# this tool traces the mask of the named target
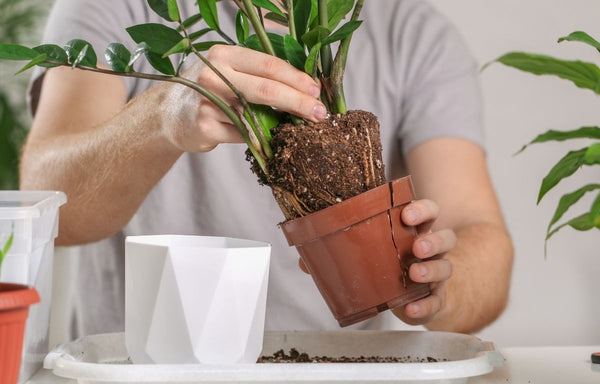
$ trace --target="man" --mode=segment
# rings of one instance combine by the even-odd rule
[[[60,68],[35,73],[31,95],[35,118],[23,155],[21,170],[22,189],[55,189],[65,191],[70,201],[61,211],[59,244],[90,244],[82,247],[78,300],[78,333],[87,334],[123,329],[123,240],[126,235],[165,233],[217,235],[267,240],[273,244],[266,329],[331,329],[337,326],[310,278],[298,270],[296,250],[288,247],[275,224],[283,219],[267,188],[260,187],[244,162],[243,147],[240,135],[215,106],[184,86],[149,82]],[[469,332],[477,331],[495,319],[506,305],[512,260],[512,249],[486,169],[476,67],[455,30],[425,2],[417,0],[367,1],[362,12],[363,25],[353,37],[345,80],[345,91],[350,107],[374,112],[381,122],[384,156],[390,179],[404,175],[405,165],[414,181],[419,199],[403,211],[403,222],[418,227],[420,235],[413,245],[414,254],[425,261],[409,268],[412,280],[431,284],[433,295],[392,311],[407,324],[423,324],[430,329]],[[251,102],[270,105],[316,122],[326,115],[318,99],[319,87],[311,78],[281,60],[236,46],[217,46],[207,56]],[[111,42],[130,42],[124,28],[138,23],[165,22],[151,12],[143,0],[120,1],[58,0],[50,18],[44,42],[62,43],[76,37],[88,40],[99,52]],[[210,70],[196,62],[185,74],[235,104],[234,96]],[[233,4],[222,1],[220,8],[222,29],[233,31]],[[195,1],[179,1],[184,17],[195,11]],[[136,69],[142,73],[153,70],[144,62]]]

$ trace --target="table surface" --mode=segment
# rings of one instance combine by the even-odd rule
[[[506,361],[503,367],[495,368],[493,372],[483,376],[471,378],[468,384],[499,384],[514,383],[533,384],[537,383],[550,384],[563,384],[567,383],[588,384],[600,384],[600,365],[591,363],[591,353],[600,352],[600,346],[575,346],[573,347],[519,347],[500,349]],[[58,378],[49,371],[43,369],[25,384],[76,384],[76,381]]]

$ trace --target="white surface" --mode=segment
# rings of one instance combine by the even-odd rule
[[[65,193],[52,191],[0,191],[0,247],[3,247],[12,233],[14,237],[12,245],[2,264],[0,281],[29,285],[35,287],[41,297],[41,302],[30,307],[29,315],[27,320],[23,348],[23,358],[21,366],[20,380],[25,380],[33,375],[41,367],[41,363],[49,348],[48,343],[52,286],[53,256],[54,241],[58,233],[58,215],[59,209],[66,201]]]
[[[345,364],[253,364],[217,365],[213,364],[197,365],[142,365],[118,364],[127,361],[123,334],[110,334],[87,337],[54,350],[45,360],[45,368],[53,369],[56,376],[86,380],[85,383],[152,382],[169,383],[184,382],[209,383],[213,382],[232,383],[246,382],[259,383],[286,382],[340,382],[351,381],[420,383],[424,381],[431,383],[465,383],[467,378],[488,373],[498,364],[503,364],[502,356],[495,351],[492,344],[483,342],[472,336],[448,333],[397,331],[384,332],[374,331],[342,331],[338,332],[266,332],[263,354],[269,355],[280,349],[287,351],[294,347],[310,355],[326,355],[331,357],[373,355],[421,358],[431,357],[449,360],[431,363]]]
[[[561,195],[586,184],[600,180],[600,167],[584,167],[575,175],[563,181],[536,206],[537,193],[542,179],[553,165],[570,150],[589,146],[590,140],[536,145],[517,157],[512,156],[522,145],[549,129],[568,130],[587,125],[600,125],[600,99],[590,91],[582,90],[563,80],[526,74],[496,63],[481,74],[485,105],[488,158],[492,176],[515,247],[515,260],[510,300],[505,313],[498,321],[477,336],[493,341],[499,346],[578,345],[600,344],[600,298],[597,294],[597,284],[600,273],[600,231],[577,232],[569,228],[562,230],[548,244],[548,256],[545,260],[543,251],[545,231]],[[597,51],[581,43],[557,43],[557,38],[581,29],[600,39],[600,27],[598,20],[600,0],[486,0],[431,0],[433,4],[454,21],[481,65],[509,51],[516,50],[544,53],[571,60],[578,59],[599,63],[600,57]],[[589,194],[565,218],[574,217],[590,207],[596,194]]]
[[[500,351],[505,359],[505,367],[498,367],[488,374],[470,379],[468,384],[504,384],[508,383],[553,384],[575,383],[580,384],[597,384],[600,380],[600,366],[590,364],[590,353],[600,351],[600,345],[585,347],[580,346],[574,347],[523,347],[507,348]],[[75,384],[77,380],[70,380],[59,378],[47,370],[42,370],[27,384]]]
[[[262,242],[221,237],[177,236],[129,236],[126,241],[125,271],[126,293],[125,328],[127,349],[136,364],[157,363],[204,363],[223,364],[255,362],[261,351],[264,328],[270,254],[270,245]]]

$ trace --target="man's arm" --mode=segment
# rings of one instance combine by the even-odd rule
[[[193,90],[178,84],[164,83],[152,88],[125,106],[126,92],[123,81],[119,77],[63,68],[55,68],[48,71],[45,77],[33,125],[24,150],[21,165],[21,189],[62,190],[68,195],[69,203],[61,209],[59,244],[75,244],[95,241],[108,237],[126,225],[152,188],[171,167],[184,151],[203,152],[211,150],[220,143],[243,142],[240,134],[221,111]],[[309,120],[316,121],[323,117],[323,106],[316,98],[320,92],[318,85],[307,75],[281,60],[262,53],[238,47],[217,46],[210,50],[208,57],[231,80],[250,102],[271,105]],[[232,93],[209,68],[196,64],[186,75],[210,89],[233,105],[237,102]]]
[[[454,138],[440,138],[425,142],[412,150],[408,155],[407,162],[414,181],[418,197],[434,201],[439,209],[439,214],[425,203],[414,206],[425,221],[431,216],[435,218],[430,234],[421,236],[415,243],[415,255],[422,257],[419,241],[423,239],[430,240],[435,248],[444,250],[448,242],[447,229],[453,230],[456,235],[455,247],[443,257],[452,263],[452,275],[444,284],[445,296],[438,300],[423,300],[420,304],[420,316],[411,316],[411,304],[405,307],[401,319],[429,317],[425,324],[429,329],[469,333],[476,332],[492,322],[501,314],[507,303],[513,257],[512,243],[505,227],[496,197],[489,178],[484,153],[480,147],[466,140]],[[433,264],[428,273],[432,275],[448,276],[443,263]],[[436,281],[435,276],[426,276],[424,280]],[[411,277],[415,278],[416,274],[411,267]]]

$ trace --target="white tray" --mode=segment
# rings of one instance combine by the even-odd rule
[[[339,382],[386,383],[466,383],[469,377],[482,375],[492,371],[494,367],[503,365],[504,359],[491,342],[484,342],[472,336],[452,333],[403,331],[343,331],[321,332],[288,331],[288,332],[265,332],[263,355],[270,355],[282,348],[287,354],[292,347],[311,356],[349,357],[368,356],[392,356],[400,358],[425,359],[432,357],[440,361],[428,363],[321,363],[210,365],[134,365],[130,363],[125,346],[123,333],[89,336],[61,346],[48,354],[44,362],[45,368],[52,369],[55,375],[76,380],[81,384],[128,383],[261,383],[287,382],[292,383],[328,383]]]

